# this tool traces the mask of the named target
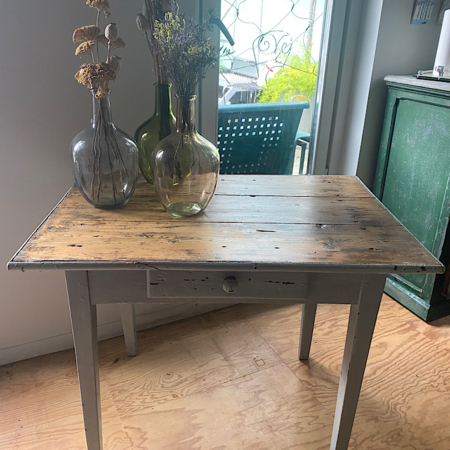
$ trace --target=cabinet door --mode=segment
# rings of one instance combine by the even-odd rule
[[[384,204],[408,229],[429,250],[437,257],[440,256],[448,220],[449,207],[448,202],[448,184],[450,164],[450,109],[443,104],[426,103],[426,96],[422,102],[419,97],[405,95],[405,98],[398,98],[396,113],[393,117],[391,145],[388,154],[387,169],[381,199]],[[431,297],[435,278],[435,274],[421,275],[399,275],[393,277],[420,298],[427,299]]]

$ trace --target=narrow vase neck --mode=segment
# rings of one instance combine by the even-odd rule
[[[94,93],[92,94],[93,104],[93,114],[92,125],[95,126],[100,123],[105,124],[113,124],[111,112],[109,94],[103,98],[96,98]]]
[[[168,116],[172,115],[171,104],[171,85],[167,84],[162,84],[154,83],[155,91],[155,106],[154,115]]]
[[[190,96],[177,96],[178,103],[177,108],[177,132],[186,132],[191,133],[195,132],[195,103],[196,95]]]

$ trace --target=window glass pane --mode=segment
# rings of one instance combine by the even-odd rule
[[[310,134],[322,34],[325,0],[221,0],[221,18],[229,35],[220,34],[219,109],[218,147],[221,154],[221,173],[244,173],[307,174]]]

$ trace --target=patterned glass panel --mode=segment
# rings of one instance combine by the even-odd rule
[[[218,146],[222,156],[221,173],[239,173],[302,174],[307,173],[312,112],[308,107],[314,100],[324,14],[325,0],[221,0],[221,18],[230,35],[221,34],[219,89],[219,131]],[[295,107],[286,106],[296,103]]]

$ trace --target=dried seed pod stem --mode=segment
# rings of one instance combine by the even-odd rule
[[[138,15],[137,13],[136,22],[137,26],[140,31],[145,33],[146,31],[150,30],[150,24],[147,17],[143,14],[139,13]]]
[[[118,32],[117,28],[116,23],[111,23],[107,25],[105,29],[105,35],[107,39],[111,42],[113,42],[117,40],[118,36]]]
[[[97,63],[99,63],[99,44],[98,39],[96,44],[97,58]],[[96,24],[97,28],[99,28],[100,10],[97,11]]]
[[[148,32],[146,31],[144,32],[146,39],[146,41],[150,50],[150,54],[151,53],[154,60],[155,60],[153,53],[153,49],[152,49],[150,41]]]
[[[115,55],[113,55],[110,60],[110,62],[109,64],[111,69],[114,74],[112,80],[113,82],[116,78],[121,68],[122,64],[122,60],[119,56]]]
[[[144,0],[143,4],[142,13],[137,15],[136,21],[138,29],[143,32],[153,60],[155,76],[157,84],[167,84],[168,80],[164,66],[161,57],[161,51],[160,44],[154,37],[156,23],[165,21],[165,13],[170,12],[176,16],[178,16],[179,4],[174,0]]]
[[[125,43],[118,35],[118,31],[115,23],[110,23],[105,29],[105,34],[100,34],[99,24],[101,11],[105,13],[105,17],[109,16],[109,4],[107,0],[87,0],[86,3],[91,7],[97,9],[96,18],[96,24],[82,27],[75,30],[72,38],[75,43],[80,43],[74,53],[78,56],[89,56],[91,59],[91,63],[82,65],[75,76],[78,82],[93,90],[97,98],[105,98],[109,91],[108,83],[115,80],[120,69],[121,63],[121,58],[111,54],[113,50],[124,47]],[[100,62],[99,42],[107,47],[107,57],[105,62]]]

